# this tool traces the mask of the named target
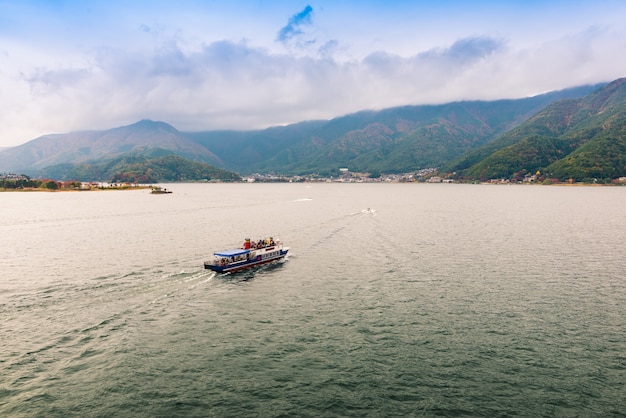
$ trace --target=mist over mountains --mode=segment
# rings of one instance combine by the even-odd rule
[[[14,172],[65,179],[106,181],[128,171],[131,164],[134,173],[142,176],[141,170],[151,170],[151,164],[169,164],[170,180],[194,180],[194,174],[235,179],[233,174],[268,173],[288,175],[332,175],[344,167],[354,172],[379,173],[401,173],[436,167],[443,174],[463,180],[498,178],[518,179],[538,171],[563,179],[615,178],[626,175],[626,148],[624,136],[626,129],[626,78],[607,84],[578,87],[523,99],[490,101],[467,101],[436,105],[406,106],[373,111],[364,111],[328,120],[309,121],[254,131],[225,131],[181,132],[165,122],[143,120],[131,125],[100,131],[86,131],[42,136],[22,145],[0,151],[0,172]],[[185,167],[181,160],[205,165],[182,175],[175,173]]]

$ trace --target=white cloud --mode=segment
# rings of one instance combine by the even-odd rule
[[[195,24],[182,30],[153,18],[150,23],[126,22],[117,37],[141,35],[125,43],[99,42],[77,38],[67,51],[59,41],[44,49],[27,40],[12,40],[0,44],[0,144],[14,145],[44,134],[82,129],[105,129],[147,118],[168,122],[181,130],[248,129],[320,118],[329,118],[360,110],[409,104],[440,103],[456,100],[519,97],[571,86],[610,80],[626,75],[626,33],[623,25],[587,25],[546,39],[521,42],[518,38],[471,34],[446,41],[433,37],[427,48],[401,54],[383,46],[362,56],[351,51],[351,39],[338,37],[325,20],[328,9],[307,7],[299,13],[289,15],[271,31],[279,42],[262,43],[258,38],[220,39],[204,38]],[[381,28],[367,35],[374,39]]]

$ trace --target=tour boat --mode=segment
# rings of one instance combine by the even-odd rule
[[[256,243],[251,242],[250,239],[246,239],[242,248],[213,252],[214,257],[213,260],[204,262],[204,267],[211,270],[222,273],[234,272],[260,265],[274,262],[283,259],[287,255],[289,248],[283,246],[282,242],[273,240],[271,237],[269,240],[261,240]]]
[[[168,189],[157,186],[153,187],[152,186],[151,194],[169,194],[173,192],[169,190]]]

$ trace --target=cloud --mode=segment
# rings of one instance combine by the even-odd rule
[[[30,50],[7,44],[5,53],[0,53],[0,74],[5,94],[0,96],[0,126],[4,127],[2,140],[6,143],[24,141],[45,133],[89,129],[104,129],[131,123],[146,118],[165,121],[184,131],[220,129],[255,129],[313,119],[326,119],[361,110],[413,104],[432,104],[460,100],[512,98],[570,86],[609,80],[624,76],[626,43],[623,30],[594,26],[545,41],[516,45],[515,40],[492,36],[462,36],[404,55],[383,49],[360,58],[352,58],[343,40],[314,41],[313,8],[309,7],[292,17],[276,38],[287,48],[275,48],[274,30],[269,30],[267,43],[263,47],[248,39],[238,41],[198,38],[156,22],[149,26],[129,25],[135,32],[139,31],[149,43],[109,45],[90,44],[65,59],[41,52],[20,63],[16,58]],[[320,28],[320,40],[328,33],[325,26]]]
[[[470,37],[457,40],[449,47],[440,47],[409,57],[405,57],[381,51],[373,53],[364,58],[362,62],[363,71],[369,73],[371,77],[375,77],[384,80],[388,80],[389,84],[397,84],[404,83],[409,89],[413,86],[419,86],[428,90],[435,86],[448,82],[455,77],[468,71],[473,67],[491,56],[504,49],[504,42],[491,38]],[[426,86],[422,86],[422,81],[427,81]]]
[[[296,37],[304,33],[303,29],[304,27],[312,24],[312,19],[313,9],[309,4],[303,10],[290,18],[287,25],[282,28],[278,33],[276,40],[282,43],[287,43]]]
[[[40,95],[55,94],[64,89],[77,84],[86,79],[90,76],[90,70],[83,68],[64,68],[52,70],[42,67],[36,69],[29,76],[22,75],[24,80],[29,84],[32,92],[36,95]]]
[[[318,50],[320,57],[325,58],[331,58],[335,53],[338,49],[340,43],[336,40],[329,40],[321,46]]]
[[[462,63],[474,62],[484,58],[502,48],[505,45],[503,41],[488,37],[470,37],[457,40],[454,44],[444,50],[428,53],[425,55],[437,56],[453,62]]]
[[[379,52],[358,61],[339,62],[326,55],[314,57],[272,53],[265,49],[252,46],[245,42],[218,41],[203,45],[200,49],[184,52],[173,39],[150,51],[132,52],[111,48],[101,48],[91,61],[93,65],[81,69],[37,70],[26,78],[47,100],[39,100],[39,106],[47,108],[44,113],[56,114],[62,110],[73,115],[73,121],[85,125],[97,122],[101,128],[130,123],[143,118],[164,120],[182,130],[259,128],[311,119],[327,118],[364,109],[454,99],[467,93],[473,85],[464,86],[452,95],[438,98],[438,94],[450,83],[472,70],[473,66],[498,51],[503,44],[487,38],[459,39],[449,47],[436,49],[409,57]],[[322,46],[330,51],[337,46],[332,41]]]

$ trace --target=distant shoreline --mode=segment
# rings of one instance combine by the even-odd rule
[[[116,191],[138,190],[151,189],[153,186],[133,186],[131,187],[111,187],[101,188],[77,189],[67,189],[61,188],[57,189],[39,188],[0,188],[0,192],[53,192],[51,193],[60,192],[93,192]]]
[[[81,189],[69,189],[61,188],[57,189],[39,188],[0,188],[0,193],[5,192],[25,192],[29,193],[36,192],[97,192],[116,191],[139,190],[153,189],[155,186],[145,185],[139,186],[111,187],[97,187]],[[564,183],[566,182],[545,184],[539,183],[496,183],[482,182],[478,183],[466,182],[456,182],[451,184],[481,185],[504,186],[549,186],[572,187],[608,187],[623,186],[626,184],[620,183]],[[418,182],[389,182],[385,183],[357,182],[332,182],[329,184],[416,184],[420,183],[425,184],[436,184],[438,183]],[[290,182],[255,182],[258,184],[277,184],[281,183],[288,184],[294,184]],[[181,182],[182,185],[188,182]],[[247,182],[241,182],[242,185]]]

